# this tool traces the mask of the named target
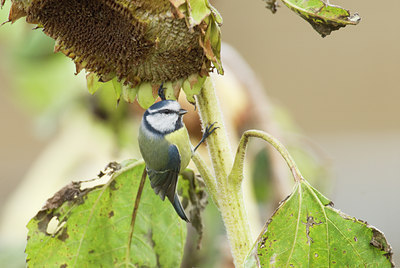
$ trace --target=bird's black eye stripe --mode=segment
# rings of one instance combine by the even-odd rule
[[[159,111],[161,113],[168,114],[177,113],[175,111],[168,109],[163,109]]]

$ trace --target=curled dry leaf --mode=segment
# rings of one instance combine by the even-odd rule
[[[354,25],[358,24],[361,19],[357,13],[351,15],[349,11],[339,6],[334,5],[330,4],[328,0],[311,0],[307,1],[299,0],[282,0],[283,3],[293,11],[310,23],[313,28],[323,37],[327,36],[333,31],[337,30],[348,25]],[[277,10],[277,0],[263,0],[267,3],[267,8],[270,9],[274,14]]]
[[[278,5],[277,2],[277,0],[264,0],[266,3],[266,8],[271,10],[272,13],[276,13]]]

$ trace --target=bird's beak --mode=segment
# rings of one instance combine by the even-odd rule
[[[183,109],[180,109],[179,111],[179,115],[181,115],[181,116],[187,113],[187,110]]]

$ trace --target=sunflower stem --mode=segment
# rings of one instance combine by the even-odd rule
[[[229,175],[233,165],[233,157],[222,115],[211,78],[208,77],[199,95],[197,95],[197,104],[204,129],[208,126],[215,122],[218,129],[211,135],[207,138],[207,145],[212,163],[216,181],[214,194],[214,198],[217,203],[223,219],[231,249],[232,254],[234,261],[235,267],[243,267],[244,261],[252,245],[251,232],[246,210],[244,205],[241,181],[235,180],[229,180]]]

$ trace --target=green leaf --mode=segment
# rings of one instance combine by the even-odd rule
[[[209,9],[210,8],[214,19],[217,24],[222,25],[223,21],[221,14],[219,13],[217,9],[212,6],[213,5],[208,4]]]
[[[206,79],[206,76],[202,77],[199,74],[195,74],[190,76],[184,81],[183,86],[182,88],[186,95],[187,100],[192,104],[195,104],[195,100],[194,96],[200,93],[201,90]]]
[[[119,102],[121,96],[122,90],[122,84],[119,82],[118,81],[117,77],[114,77],[112,80],[112,82],[114,89],[117,100]]]
[[[211,10],[208,7],[208,1],[206,0],[187,0],[189,12],[190,16],[189,15],[189,20],[191,27],[194,27],[195,25],[199,25],[203,20],[211,14]]]
[[[327,36],[333,31],[338,30],[338,29],[347,25],[354,25],[358,24],[361,19],[357,13],[351,16],[349,11],[337,6],[329,4],[322,0],[311,0],[307,1],[299,0],[282,0],[284,4],[299,15],[304,19],[309,22],[316,31],[323,37]],[[268,5],[272,1],[267,1]]]
[[[173,83],[169,81],[169,82],[164,83],[163,87],[165,88],[164,94],[167,100],[177,100],[174,90],[173,85]]]
[[[293,192],[287,199],[283,201],[268,222],[255,244],[251,253],[246,260],[246,267],[260,266],[265,267],[300,267],[304,266],[315,267],[329,267],[333,266],[342,267],[389,267],[393,266],[391,248],[382,233],[365,222],[349,216],[332,207],[332,202],[325,197],[304,180],[296,184]]]
[[[207,58],[211,60],[213,63],[219,74],[223,74],[224,73],[221,60],[220,58],[221,44],[221,34],[219,25],[214,21],[211,21],[209,25],[208,26],[206,34],[204,40],[204,45],[203,43],[204,48]]]
[[[89,93],[93,95],[95,93],[100,90],[114,90],[114,91],[118,101],[120,97],[120,91],[121,91],[119,82],[117,82],[117,78],[115,78],[109,81],[105,82],[100,81],[99,77],[94,73],[89,73],[86,77],[87,82],[87,86]]]
[[[98,77],[94,73],[90,73],[86,76],[87,82],[87,86],[89,93],[93,95],[94,93],[102,87],[102,83],[98,81]]]
[[[184,245],[186,238],[186,223],[177,216],[172,206],[168,201],[164,202],[153,192],[147,179],[143,191],[135,224],[130,253],[126,253],[129,237],[131,217],[138,188],[144,167],[143,162],[130,161],[126,164],[122,164],[122,168],[114,173],[109,181],[105,184],[81,190],[83,182],[74,182],[65,187],[48,200],[45,207],[28,223],[27,264],[31,267],[117,267],[122,265],[132,267],[179,267],[183,255]],[[120,168],[119,164],[114,164],[114,169]],[[103,176],[105,172],[101,172],[98,176]]]
[[[122,89],[122,96],[125,101],[129,103],[133,103],[135,101],[137,93],[139,89],[139,87],[137,86],[133,88],[127,86],[123,86]]]
[[[137,98],[138,102],[142,108],[147,109],[152,105],[157,98],[158,97],[157,94],[154,94],[153,91],[152,85],[148,82],[144,82],[139,85],[139,89],[137,93]]]

